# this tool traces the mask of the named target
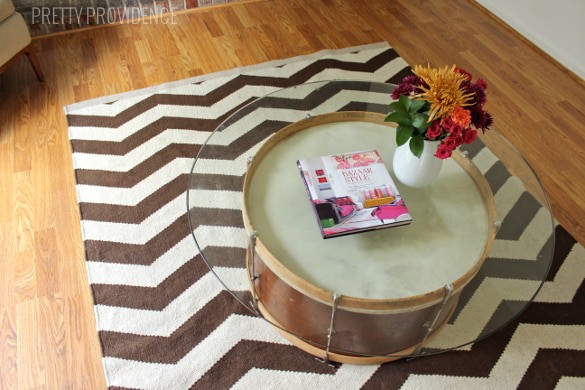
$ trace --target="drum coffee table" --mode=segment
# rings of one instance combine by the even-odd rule
[[[250,312],[265,319],[296,346],[327,361],[370,365],[400,358],[428,355],[463,347],[491,335],[517,317],[533,299],[547,275],[554,250],[553,220],[545,193],[530,167],[510,143],[492,130],[444,162],[438,181],[422,189],[409,188],[395,181],[414,220],[408,225],[322,240],[296,163],[298,159],[377,148],[392,175],[395,128],[384,120],[394,85],[363,81],[320,81],[274,91],[231,114],[210,136],[193,162],[187,193],[188,214],[192,233],[203,260],[227,290]]]

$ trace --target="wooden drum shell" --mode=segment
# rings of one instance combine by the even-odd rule
[[[393,312],[361,312],[344,309],[344,297],[340,298],[335,315],[334,326],[335,332],[331,340],[330,351],[336,361],[355,364],[370,364],[390,361],[411,354],[427,336],[427,332],[436,315],[440,312],[435,324],[435,329],[431,331],[430,337],[448,321],[457,304],[460,291],[451,295],[443,308],[442,299],[429,306],[417,309],[411,308],[400,309]],[[257,276],[254,280],[254,294],[263,315],[286,332],[282,334],[299,347],[318,356],[322,356],[327,339],[332,312],[332,304],[323,303],[308,296],[292,287],[272,271],[255,252],[254,259],[254,269]],[[315,346],[313,351],[309,346]]]
[[[462,290],[477,273],[490,249],[495,237],[495,205],[492,192],[484,177],[472,163],[463,157],[453,155],[457,161],[475,181],[486,205],[489,228],[482,254],[473,267],[451,284],[452,290],[442,288],[415,296],[398,299],[370,299],[341,296],[337,302],[333,326],[334,332],[330,340],[329,357],[336,361],[355,364],[373,364],[393,360],[413,353],[422,343],[426,342],[449,320],[457,305]],[[276,258],[258,236],[253,251],[248,251],[247,266],[252,293],[263,316],[283,330],[282,334],[300,348],[318,356],[323,356],[327,343],[333,307],[333,293],[310,283],[292,272]],[[383,124],[383,115],[363,112],[343,112],[323,115],[293,124],[273,135],[257,152],[244,180],[243,217],[248,233],[255,230],[247,212],[247,192],[255,169],[254,164],[262,159],[272,146],[292,134],[307,129],[316,124],[337,121],[363,121]]]

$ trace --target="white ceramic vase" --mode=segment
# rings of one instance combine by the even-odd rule
[[[422,154],[420,158],[416,157],[410,150],[408,142],[398,147],[395,151],[393,159],[393,168],[396,178],[402,183],[410,187],[419,188],[430,185],[439,175],[443,161],[435,156],[439,141],[429,141],[425,140]]]

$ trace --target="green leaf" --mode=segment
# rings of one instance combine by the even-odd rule
[[[413,133],[414,129],[412,126],[398,126],[396,133],[396,142],[397,146],[400,146],[406,143],[411,137]]]
[[[424,138],[420,135],[414,135],[410,140],[409,146],[412,153],[419,158],[422,154],[424,146]]]
[[[432,122],[428,122],[428,116],[427,114],[423,114],[426,118],[422,126],[419,127],[419,128],[421,131],[421,133],[425,131],[427,128],[431,126]]]
[[[410,109],[411,112],[418,112],[426,103],[426,101],[422,100],[411,100],[411,104]]]
[[[419,113],[418,113],[411,116],[411,120],[412,126],[413,126],[418,129],[424,129],[429,126],[424,127],[427,122],[429,118],[427,114]]]
[[[406,107],[405,107],[398,101],[394,101],[389,105],[392,110],[393,111],[398,112],[402,112],[406,113],[407,111]]]
[[[408,114],[403,112],[399,112],[398,111],[390,113],[386,116],[385,121],[388,122],[394,122],[400,125],[407,126],[411,126],[411,120]]]
[[[400,95],[398,100],[400,104],[404,107],[406,111],[410,112],[410,108],[412,103],[411,99],[409,98],[405,95]]]

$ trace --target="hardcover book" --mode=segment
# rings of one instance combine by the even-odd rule
[[[412,218],[396,186],[377,151],[369,150],[297,160],[297,164],[307,190],[313,210],[318,222],[323,238],[327,238],[377,229],[392,227],[412,223]]]

